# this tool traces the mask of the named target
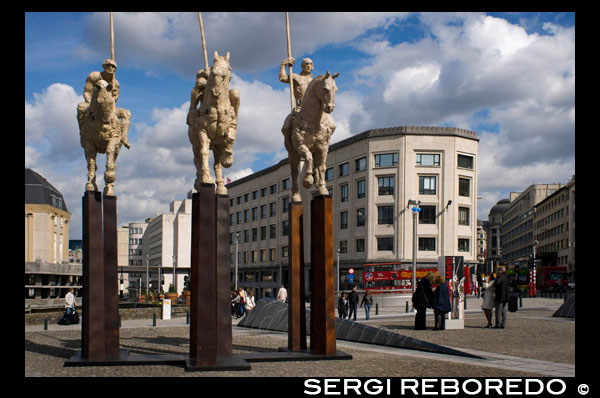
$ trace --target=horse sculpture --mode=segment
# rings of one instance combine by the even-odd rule
[[[215,184],[209,170],[209,151],[213,150],[214,160],[214,170],[217,187],[216,194],[227,195],[222,172],[222,167],[229,168],[233,162],[233,146],[236,134],[240,94],[236,89],[229,90],[229,83],[231,79],[231,68],[229,62],[229,52],[225,57],[221,56],[215,51],[213,65],[210,70],[199,109],[191,114],[188,132],[189,139],[193,147],[194,161],[197,171],[194,186],[198,191],[201,184]]]
[[[115,112],[115,101],[110,89],[109,83],[104,80],[98,80],[95,84],[89,106],[84,113],[79,123],[81,147],[83,147],[88,169],[88,181],[86,185],[86,191],[97,191],[98,187],[96,183],[96,157],[98,153],[106,154],[107,158],[104,178],[105,184],[104,195],[114,196],[114,183],[116,179],[116,160],[122,145],[122,123]]]
[[[336,128],[333,118],[330,114],[334,110],[335,95],[338,90],[334,80],[340,73],[332,75],[328,72],[324,75],[319,75],[310,82],[303,97],[300,110],[295,109],[287,117],[282,128],[285,146],[288,152],[291,171],[292,189],[292,202],[302,202],[297,181],[299,170],[300,161],[305,160],[303,186],[310,189],[314,185],[322,196],[329,194],[325,184],[326,161],[328,152],[330,139]]]

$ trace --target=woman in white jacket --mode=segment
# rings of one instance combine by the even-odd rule
[[[483,287],[485,290],[483,297],[482,308],[485,314],[486,318],[488,322],[486,328],[492,328],[492,313],[491,311],[494,306],[495,293],[494,278],[493,273],[488,273],[483,283]]]

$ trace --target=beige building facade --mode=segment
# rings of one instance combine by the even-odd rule
[[[383,129],[369,130],[331,145],[327,161],[327,185],[333,200],[333,232],[335,261],[340,263],[339,282],[343,288],[348,279],[348,269],[355,268],[355,283],[362,283],[362,268],[364,264],[391,263],[394,269],[411,267],[413,256],[413,216],[409,200],[418,202],[421,210],[418,214],[417,233],[417,263],[419,267],[437,267],[442,256],[462,256],[466,265],[477,263],[477,171],[478,141],[477,134],[471,131],[449,127],[426,127],[405,126]],[[287,284],[288,244],[288,208],[291,194],[289,165],[286,159],[277,164],[227,185],[230,198],[230,258],[233,271],[237,252],[238,281],[240,286],[256,288],[258,297],[274,294],[281,283]],[[310,216],[304,218],[305,243],[304,262],[310,264]],[[314,189],[308,190],[301,187],[304,214],[310,215],[310,200],[316,193]]]

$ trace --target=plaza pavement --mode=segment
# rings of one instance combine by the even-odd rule
[[[563,299],[537,298],[522,298],[523,306],[515,313],[508,312],[507,329],[485,329],[486,319],[480,308],[481,299],[469,296],[465,315],[465,328],[461,330],[432,331],[433,313],[427,315],[428,331],[414,330],[414,313],[406,313],[404,304],[394,307],[379,307],[378,313],[372,308],[370,321],[365,320],[364,309],[359,308],[358,321],[404,335],[453,348],[482,357],[477,359],[337,340],[337,349],[353,356],[353,360],[268,362],[252,362],[250,371],[189,372],[181,365],[144,365],[64,367],[64,363],[81,348],[81,324],[64,326],[49,322],[47,331],[43,325],[26,326],[25,331],[25,377],[43,376],[54,377],[74,376],[129,377],[221,377],[272,376],[325,377],[575,377],[575,319],[555,318],[551,316],[563,303]],[[151,319],[121,321],[120,346],[134,354],[175,354],[184,355],[189,352],[189,327],[184,316],[168,320],[157,319],[154,327]],[[287,345],[287,333],[237,327],[238,319],[233,319],[233,354],[276,350]]]

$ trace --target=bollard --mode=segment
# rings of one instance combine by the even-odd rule
[[[410,312],[409,311],[409,304],[407,300],[406,305],[406,313]]]
[[[44,329],[45,331],[48,330],[48,319],[46,319],[48,318],[44,319]]]
[[[189,324],[190,320],[190,316],[189,312],[186,312],[186,324]]]
[[[522,297],[519,297],[519,303],[521,305],[519,305],[521,309],[523,306],[523,302]]]
[[[154,313],[152,314],[153,322],[152,326],[155,327],[156,325],[156,314]]]
[[[467,310],[467,297],[465,294],[464,305],[464,310]]]
[[[379,307],[377,302],[375,306],[376,307],[375,310],[375,315],[379,315]]]

